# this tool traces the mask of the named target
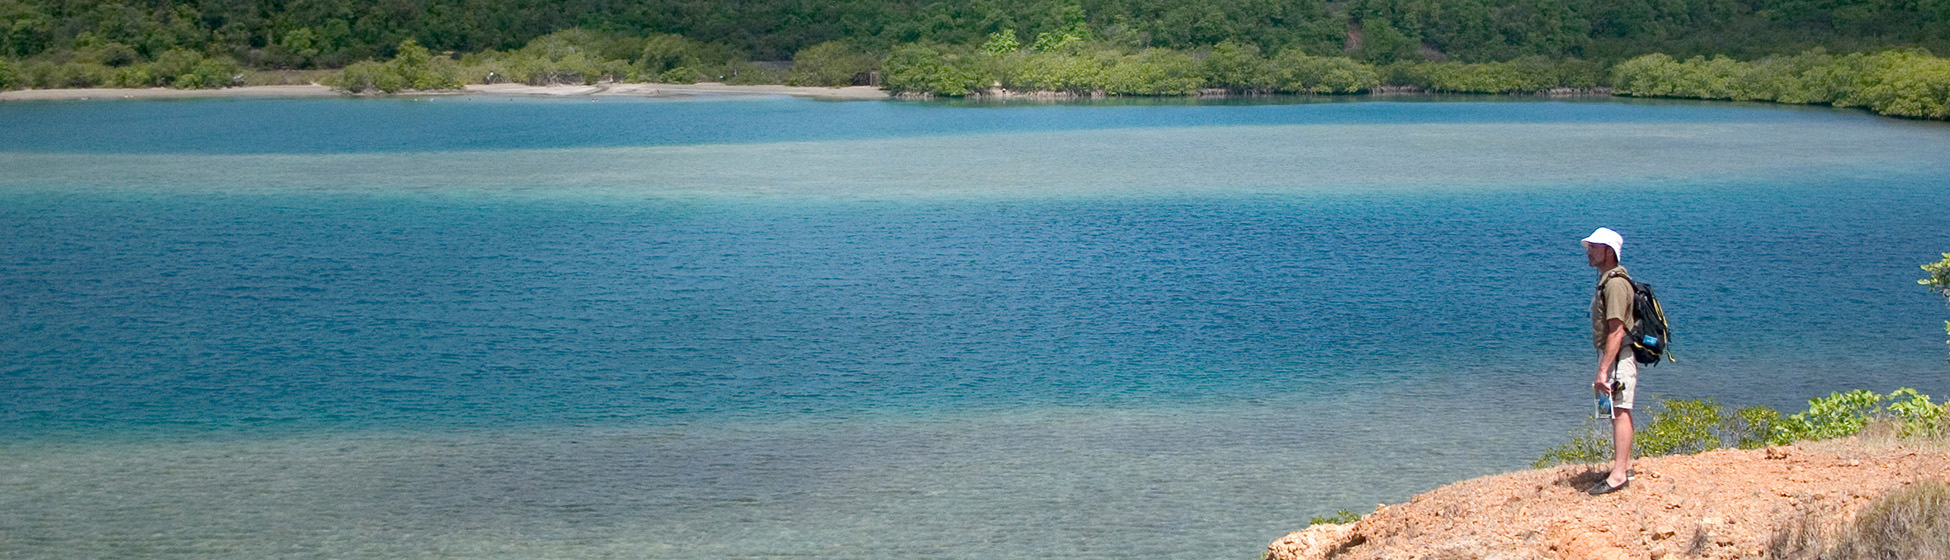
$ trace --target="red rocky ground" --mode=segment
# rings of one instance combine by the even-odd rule
[[[1509,473],[1455,483],[1414,497],[1407,503],[1383,506],[1354,524],[1312,526],[1271,543],[1266,557],[1273,560],[1423,559],[1442,560],[1760,558],[1792,548],[1795,534],[1809,534],[1810,529],[1833,532],[1865,505],[1888,491],[1926,479],[1950,480],[1950,451],[1940,446],[1873,446],[1844,441],[1815,443],[1762,450],[1722,450],[1693,455],[1641,459],[1635,463],[1636,479],[1623,491],[1593,498],[1580,491],[1604,475],[1577,466]]]

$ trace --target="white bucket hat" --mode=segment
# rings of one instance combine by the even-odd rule
[[[1614,251],[1614,256],[1622,261],[1622,247],[1623,243],[1622,236],[1616,232],[1608,228],[1600,227],[1587,237],[1581,241],[1585,244],[1607,245]]]

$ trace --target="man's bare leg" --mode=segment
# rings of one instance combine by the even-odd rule
[[[1618,486],[1627,481],[1627,474],[1630,470],[1632,458],[1632,443],[1634,427],[1630,409],[1617,408],[1613,410],[1612,426],[1614,431],[1614,443],[1615,457],[1614,466],[1606,482],[1611,486]]]

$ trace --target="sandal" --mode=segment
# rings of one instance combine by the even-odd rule
[[[1625,489],[1630,484],[1631,480],[1629,478],[1616,486],[1611,486],[1608,479],[1599,481],[1599,483],[1593,486],[1586,491],[1593,496],[1603,495]]]

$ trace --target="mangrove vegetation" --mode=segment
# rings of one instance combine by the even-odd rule
[[[1675,0],[1668,2],[1493,0],[857,0],[708,2],[700,0],[550,0],[512,3],[495,0],[385,0],[357,4],[332,0],[0,0],[0,88],[137,87],[201,88],[283,83],[327,83],[349,91],[398,91],[452,88],[471,83],[586,84],[610,81],[763,83],[818,86],[873,85],[909,95],[956,96],[1030,92],[1045,95],[1344,94],[1399,90],[1464,93],[1615,92],[1619,95],[1829,104],[1907,117],[1944,119],[1950,93],[1950,63],[1932,54],[1950,49],[1950,1]]]

